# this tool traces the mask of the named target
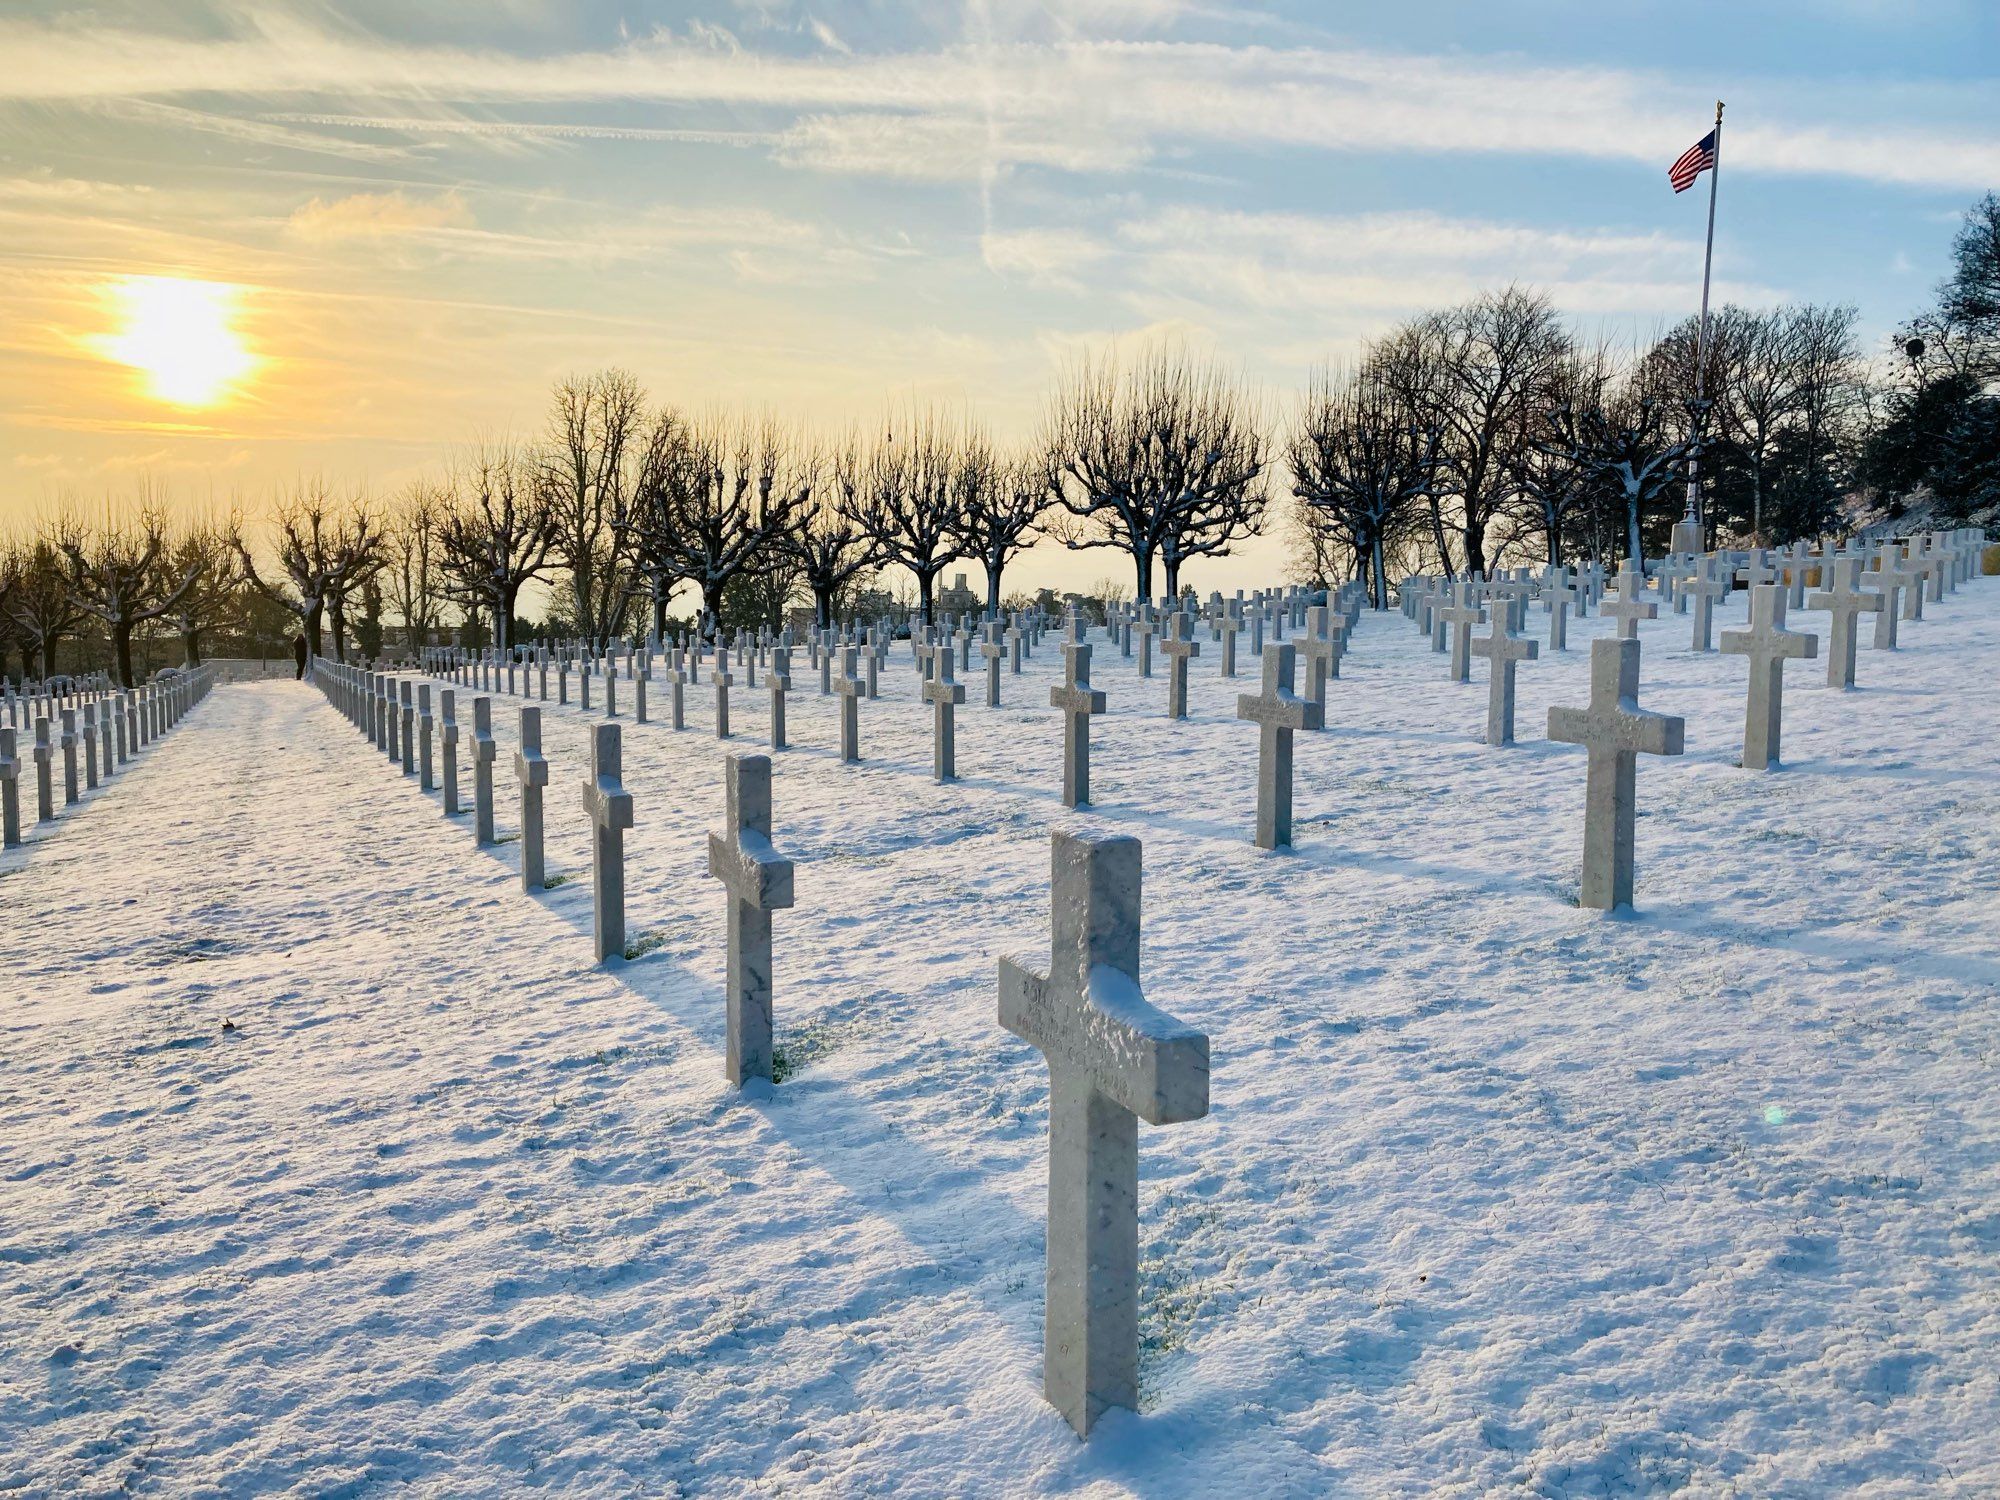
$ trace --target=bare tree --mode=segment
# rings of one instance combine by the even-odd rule
[[[547,570],[555,543],[554,531],[533,465],[527,456],[505,443],[488,443],[478,448],[457,467],[437,534],[444,592],[472,614],[487,612],[493,620],[494,640],[502,647],[510,646],[520,590]]]
[[[180,528],[171,544],[167,560],[169,574],[188,577],[189,585],[165,617],[180,640],[183,666],[199,666],[203,660],[202,639],[205,633],[224,624],[236,611],[243,585],[236,568],[226,529],[211,519],[198,519]]]
[[[390,605],[403,624],[411,650],[422,648],[438,621],[441,607],[440,550],[438,534],[449,501],[444,487],[429,479],[420,479],[405,487],[391,508],[386,529],[386,590]]]
[[[1315,373],[1297,417],[1288,450],[1293,495],[1347,540],[1358,574],[1368,578],[1373,608],[1387,607],[1386,553],[1394,540],[1418,524],[1418,504],[1431,493],[1438,466],[1439,434],[1370,360],[1353,376],[1336,375],[1330,368]],[[1314,565],[1324,566],[1316,551]]]
[[[1564,560],[1571,522],[1584,514],[1601,495],[1601,476],[1551,425],[1551,414],[1593,410],[1602,404],[1610,377],[1609,353],[1601,346],[1589,351],[1572,348],[1553,367],[1542,408],[1522,414],[1528,428],[1521,441],[1511,445],[1512,482],[1519,495],[1522,520],[1539,535],[1544,556],[1552,565]]]
[[[1484,572],[1491,566],[1486,539],[1488,527],[1515,498],[1516,454],[1527,440],[1534,413],[1544,405],[1550,374],[1569,344],[1552,305],[1544,295],[1515,286],[1418,319],[1384,341],[1382,370],[1402,398],[1440,432],[1438,475],[1432,495],[1455,508],[1461,556],[1466,570]],[[1435,540],[1446,572],[1452,572],[1441,507],[1434,515]]]
[[[986,576],[987,618],[999,618],[1003,573],[1009,561],[1035,542],[1040,521],[1054,503],[1052,478],[1047,468],[1045,455],[997,457],[982,436],[969,441],[963,462],[965,481],[955,544],[962,555],[979,561]]]
[[[965,461],[969,439],[964,427],[934,409],[912,411],[898,423],[893,420],[866,465],[849,511],[873,540],[883,561],[903,566],[915,579],[923,621],[929,623],[935,615],[935,579],[961,555],[959,539],[968,473]]]
[[[14,550],[9,568],[10,585],[0,597],[21,645],[24,663],[31,674],[45,678],[55,675],[60,640],[74,633],[86,618],[69,587],[64,557],[58,547],[46,537],[39,537]]]
[[[170,613],[194,584],[194,571],[169,576],[167,525],[164,509],[148,495],[136,508],[122,514],[108,502],[99,524],[88,528],[66,521],[58,523],[49,536],[65,560],[67,584],[76,608],[102,622],[109,637],[119,684],[129,688],[137,685],[132,653],[132,634],[142,625]]]
[[[789,533],[811,499],[816,479],[813,460],[770,419],[731,421],[717,417],[697,426],[679,423],[666,439],[667,450],[646,465],[645,484],[623,525],[630,534],[632,549],[642,559],[658,559],[662,566],[700,588],[704,615],[711,624],[721,622],[724,593],[735,579],[754,569],[774,543]]]
[[[364,498],[356,497],[338,518],[327,534],[326,612],[337,660],[346,660],[347,621],[350,602],[359,599],[371,629],[371,639],[364,655],[372,657],[381,649],[379,633],[380,605],[379,576],[387,564],[385,528]]]
[[[1566,405],[1550,408],[1545,420],[1552,438],[1544,440],[1561,460],[1576,464],[1588,478],[1609,485],[1623,512],[1626,555],[1639,569],[1645,566],[1644,525],[1677,477],[1683,476],[1693,438],[1675,434],[1672,403],[1649,394],[1636,373],[1614,385],[1603,400],[1588,406]]]
[[[824,477],[812,500],[781,545],[796,558],[804,584],[813,596],[816,622],[823,629],[833,626],[838,605],[854,584],[870,576],[886,555],[861,518],[870,466],[858,443],[851,441],[823,466]]]
[[[336,573],[334,541],[341,523],[335,504],[321,480],[303,482],[275,505],[271,524],[276,536],[275,557],[285,582],[269,584],[260,573],[245,536],[241,515],[232,516],[225,531],[244,580],[257,592],[297,618],[313,654],[323,654],[323,626],[330,584]]]
[[[621,622],[632,594],[615,540],[633,502],[633,487],[645,437],[646,396],[636,377],[623,370],[612,369],[559,381],[553,389],[546,441],[539,455],[540,479],[556,555],[567,574],[566,598],[577,632],[600,647]]]
[[[1177,591],[1179,569],[1190,556],[1226,554],[1232,542],[1257,530],[1267,498],[1260,482],[1265,466],[1264,442],[1240,390],[1211,365],[1193,361],[1181,352],[1161,348],[1122,373],[1113,359],[1082,363],[1059,391],[1050,414],[1046,446],[1052,497],[1067,515],[1050,531],[1071,548],[1116,547],[1131,556],[1138,593],[1150,599],[1154,560],[1165,562],[1167,591]]]

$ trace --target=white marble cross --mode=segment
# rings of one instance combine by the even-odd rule
[[[988,707],[999,707],[1001,702],[1001,663],[1005,653],[1001,624],[997,619],[988,622],[983,628],[983,638],[979,648],[986,665],[986,703]]]
[[[1549,646],[1552,651],[1565,651],[1567,622],[1571,608],[1578,598],[1578,589],[1570,583],[1568,569],[1559,566],[1552,569],[1549,581],[1542,592],[1549,619]]]
[[[791,686],[791,650],[789,646],[780,645],[772,648],[766,683],[770,698],[770,740],[773,751],[787,749],[786,708],[786,696]]]
[[[1746,655],[1750,667],[1741,765],[1745,768],[1764,770],[1779,762],[1782,715],[1783,665],[1787,659],[1816,657],[1818,636],[1785,629],[1787,594],[1779,583],[1764,583],[1751,590],[1751,622],[1748,629],[1723,631],[1721,639],[1722,653]]]
[[[1490,747],[1514,744],[1515,679],[1519,661],[1538,659],[1537,641],[1514,634],[1511,607],[1504,599],[1496,602],[1489,635],[1475,640],[1472,645],[1472,653],[1489,659],[1489,699],[1486,742]]]
[[[1451,630],[1449,666],[1449,680],[1458,683],[1470,682],[1472,629],[1486,620],[1486,612],[1472,596],[1472,585],[1461,581],[1453,590],[1454,600],[1453,605],[1438,612],[1440,627],[1449,626]]]
[[[1090,797],[1090,717],[1105,712],[1105,693],[1092,688],[1088,679],[1092,647],[1087,644],[1070,642],[1061,647],[1065,664],[1065,682],[1050,689],[1050,705],[1063,711],[1065,717],[1063,802],[1072,809],[1088,804]]]
[[[542,889],[545,883],[544,846],[544,789],[549,783],[549,764],[542,752],[540,709],[534,705],[519,708],[519,747],[514,758],[515,773],[519,785],[520,809],[521,883],[524,891],[532,892]]]
[[[432,708],[432,687],[428,683],[420,684],[417,691],[418,713],[419,776],[420,790],[428,793],[435,788],[434,759],[434,738],[435,720]]]
[[[474,698],[473,745],[475,839],[478,846],[495,843],[493,788],[493,770],[497,755],[497,745],[492,734],[490,697],[481,696]]]
[[[858,703],[864,685],[858,675],[857,648],[843,648],[841,676],[835,686],[841,698],[840,757],[843,762],[859,762],[858,733]],[[932,655],[949,654],[945,648],[938,648]]]
[[[724,830],[708,835],[708,871],[725,886],[727,906],[726,1072],[732,1085],[772,1077],[773,1045],[771,912],[794,905],[794,863],[778,855],[770,842],[772,819],[771,763],[767,756],[731,753],[725,765],[726,806]]]
[[[1013,958],[1000,960],[998,1017],[1003,1026],[1044,1053],[1049,1070],[1049,1164],[1044,1371],[1045,1396],[1085,1436],[1106,1408],[1137,1406],[1138,1340],[1137,1120],[1159,1125],[1199,1119],[1208,1112],[1210,1058],[1207,1036],[1148,1003],[1140,982],[1141,851],[1136,838],[1096,839],[1058,830],[1052,837],[1052,952],[1047,974]]]
[[[1294,693],[1295,647],[1291,643],[1267,643],[1262,656],[1262,693],[1238,696],[1238,718],[1260,725],[1260,746],[1256,818],[1253,842],[1268,850],[1292,845],[1294,735],[1297,730],[1316,728],[1323,722],[1319,705]]]
[[[51,736],[51,721],[44,715],[38,715],[35,720],[35,737],[32,749],[32,756],[36,769],[38,822],[52,821],[55,816],[53,800],[53,744]]]
[[[633,799],[622,785],[621,731],[619,725],[600,722],[594,725],[589,776],[583,784],[583,802],[593,824],[592,862],[595,954],[599,962],[624,955],[625,941],[624,886],[624,831],[634,826]]]
[[[1189,659],[1200,654],[1200,643],[1193,638],[1190,615],[1177,609],[1170,615],[1161,647],[1162,655],[1168,658],[1168,718],[1178,720],[1187,718],[1187,691]]]
[[[21,842],[19,783],[21,764],[17,749],[17,730],[11,726],[0,729],[0,847],[13,847]]]
[[[730,737],[729,705],[729,690],[735,681],[729,669],[729,655],[727,647],[723,646],[718,651],[715,667],[711,677],[716,696],[715,731],[717,739],[726,739]]]
[[[1636,754],[1680,755],[1684,748],[1684,719],[1637,708],[1641,651],[1638,640],[1612,638],[1591,642],[1591,698],[1588,708],[1550,707],[1548,717],[1549,740],[1583,744],[1588,748],[1584,849],[1579,904],[1585,908],[1610,911],[1632,903],[1634,854]]]
[[[1295,645],[1297,658],[1306,668],[1305,695],[1319,710],[1319,723],[1323,725],[1327,702],[1327,685],[1330,677],[1337,677],[1341,642],[1339,638],[1340,627],[1332,623],[1333,610],[1323,606],[1313,606],[1307,609],[1305,625]],[[1265,670],[1267,678],[1269,670],[1267,654]]]
[[[1644,578],[1628,559],[1625,567],[1617,577],[1618,598],[1616,603],[1602,606],[1600,612],[1617,620],[1617,638],[1624,640],[1639,639],[1638,622],[1657,618],[1658,603],[1649,597]]]
[[[1831,618],[1828,658],[1828,686],[1837,689],[1851,689],[1855,682],[1858,636],[1858,614],[1884,611],[1886,602],[1881,594],[1859,588],[1857,582],[1861,565],[1859,558],[1836,559],[1822,567],[1823,590],[1808,596],[1811,609],[1829,611]]]
[[[953,678],[953,654],[948,649],[939,652],[934,659],[933,676],[922,687],[922,698],[933,706],[933,772],[935,781],[944,782],[955,778],[955,707],[965,701],[965,687]]]
[[[460,733],[455,713],[456,689],[442,689],[440,695],[442,723],[441,767],[442,775],[442,805],[444,817],[456,817],[461,811],[458,777],[458,748]]]
[[[1727,599],[1733,591],[1733,585],[1722,569],[1703,559],[1696,559],[1690,576],[1683,588],[1683,597],[1693,600],[1691,650],[1698,654],[1712,651],[1712,630],[1715,605]]]

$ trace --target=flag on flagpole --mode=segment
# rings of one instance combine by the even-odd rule
[[[1669,178],[1675,193],[1684,191],[1693,184],[1701,172],[1714,168],[1716,161],[1716,133],[1711,131],[1674,162],[1669,170]]]

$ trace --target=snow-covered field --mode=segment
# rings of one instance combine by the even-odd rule
[[[1250,847],[1256,739],[1205,642],[1187,724],[1099,638],[1094,827],[1143,836],[1148,994],[1213,1039],[1212,1115],[1141,1135],[1145,1403],[1079,1442],[1039,1394],[1046,1069],[995,1022],[995,957],[1047,945],[1048,828],[1062,818],[1051,642],[990,712],[974,675],[959,727],[960,785],[936,787],[906,643],[863,716],[863,767],[834,759],[835,709],[801,668],[776,781],[776,843],[798,861],[798,907],[776,917],[781,1082],[770,1098],[739,1097],[721,1081],[722,893],[702,872],[722,793],[708,682],[690,693],[690,732],[626,725],[632,962],[591,967],[587,879],[525,897],[507,843],[485,852],[304,685],[226,686],[83,810],[0,862],[0,1487],[23,1492],[1106,1495],[2000,1492],[2000,718],[2000,584],[1983,579],[1931,609],[1894,657],[1862,651],[1860,692],[1828,693],[1821,661],[1789,668],[1784,771],[1739,770],[1743,660],[1689,655],[1684,617],[1646,625],[1643,705],[1688,717],[1688,756],[1640,764],[1639,916],[1611,920],[1576,908],[1584,756],[1540,739],[1548,704],[1583,702],[1594,619],[1573,626],[1571,652],[1522,667],[1519,748],[1483,746],[1484,683],[1457,687],[1400,613],[1364,619],[1321,735],[1300,736],[1297,852]],[[548,708],[551,870],[582,874],[584,716]],[[765,695],[737,688],[738,749],[762,741]],[[512,829],[512,708],[501,701],[501,828]]]

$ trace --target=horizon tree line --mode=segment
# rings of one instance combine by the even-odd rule
[[[2000,504],[2000,199],[1990,194],[1968,210],[1935,302],[1896,332],[1886,375],[1862,356],[1852,306],[1721,307],[1711,316],[1702,400],[1696,400],[1697,320],[1683,320],[1640,349],[1579,339],[1545,293],[1515,285],[1408,318],[1366,343],[1352,360],[1316,369],[1284,422],[1218,362],[1170,345],[1079,361],[1055,384],[1039,431],[1025,443],[997,446],[971,413],[936,405],[891,410],[876,429],[828,441],[763,412],[693,411],[653,400],[633,373],[613,368],[556,381],[543,430],[532,439],[485,438],[383,501],[307,478],[272,500],[255,526],[238,510],[177,521],[156,485],[90,516],[74,500],[0,547],[0,673],[53,676],[62,657],[107,665],[125,684],[167,642],[196,664],[212,635],[267,642],[283,620],[317,653],[379,655],[392,621],[407,643],[449,628],[478,643],[513,644],[529,588],[547,591],[538,633],[606,640],[667,625],[679,597],[707,631],[768,622],[806,605],[825,626],[902,576],[915,615],[933,622],[943,573],[961,561],[981,568],[988,616],[1003,608],[1006,573],[1037,542],[1123,553],[1131,580],[1094,586],[1105,599],[1181,593],[1189,562],[1223,556],[1282,518],[1296,580],[1321,586],[1359,577],[1382,608],[1393,577],[1420,570],[1454,576],[1535,561],[1616,560],[1662,550],[1698,472],[1704,541],[1775,545],[1920,505],[1942,525],[1990,516]]]

